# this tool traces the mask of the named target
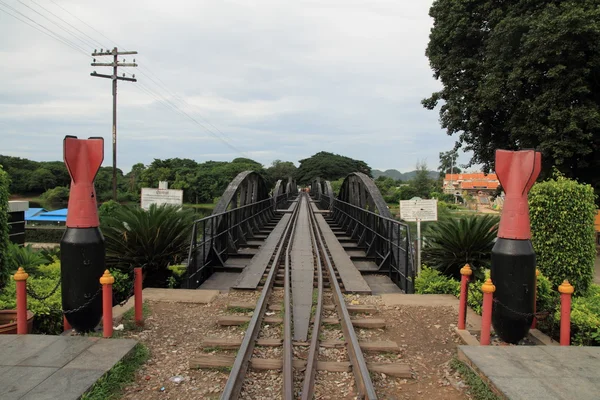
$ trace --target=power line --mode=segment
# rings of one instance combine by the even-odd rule
[[[89,46],[89,44],[82,40],[71,32],[59,24],[58,24],[36,10],[31,7],[20,0],[17,0],[17,1],[37,14],[49,21],[63,30],[68,33],[72,35],[77,39],[81,41],[84,45]],[[80,50],[85,51],[85,48]]]
[[[119,47],[125,48],[114,41],[110,39],[100,32],[75,15],[68,11],[68,10],[61,6],[53,0],[49,0],[51,2],[61,9],[81,22],[88,27],[96,32],[102,36],[110,42],[114,43]],[[108,48],[108,46],[99,46],[103,48]]]
[[[173,101],[169,99],[161,93],[149,87],[142,85],[144,89],[156,98],[169,109],[180,114],[202,128],[230,148],[248,158],[248,156],[229,142],[226,134],[197,112],[196,113],[205,123],[211,126],[223,136],[223,138],[183,110]],[[0,3],[47,31],[47,33],[30,24],[5,10],[0,9],[20,21],[34,28],[52,38],[88,56],[88,53],[77,44],[64,37],[36,21],[0,0]],[[164,90],[182,104],[192,108],[182,97],[171,91],[161,79],[154,73],[150,69],[146,67],[147,71],[156,77],[160,84],[147,74],[140,70],[140,72],[156,85],[160,90]],[[90,44],[71,31],[66,29],[62,26],[24,3],[20,0],[16,0],[24,5],[87,45]],[[49,0],[54,4],[72,16],[91,29],[112,42],[116,43],[96,29],[54,1]],[[33,0],[30,0],[40,7],[83,34],[95,42],[99,44],[99,42],[40,5]]]
[[[30,23],[13,14],[5,9],[0,9],[7,14],[29,26],[37,30],[53,39],[58,41],[74,50],[82,53],[88,56],[88,55],[85,51],[61,36],[35,21],[12,7],[1,0],[0,0],[0,4],[27,19],[35,24],[34,26]],[[35,26],[36,25],[46,30],[46,32]]]
[[[78,28],[66,21],[38,3],[34,0],[29,0],[52,15],[68,25],[85,36],[91,40],[91,44],[95,42],[98,46],[102,48],[104,46],[102,44],[91,37],[84,32],[78,29]]]
[[[189,104],[182,97],[171,91],[159,77],[147,67],[140,67],[139,72],[153,82],[160,88],[162,86],[165,91],[183,104],[191,108],[198,108]],[[220,140],[223,141],[232,140],[226,134],[196,111],[199,118],[209,125],[223,136],[223,138],[219,138],[217,133],[213,132],[205,126],[201,125],[202,127]],[[58,4],[53,0],[49,0],[54,4],[105,38],[111,42],[115,43],[120,48],[126,49],[122,46],[106,36],[101,32],[96,29]],[[155,77],[160,83],[160,84],[143,71],[146,70]],[[246,156],[244,153],[236,149],[236,151]],[[228,146],[232,146],[228,144]]]

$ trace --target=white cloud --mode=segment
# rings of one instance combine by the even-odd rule
[[[372,166],[382,165],[403,170],[412,169],[418,159],[426,158],[433,169],[437,166],[438,152],[450,149],[455,141],[439,128],[438,113],[423,109],[419,101],[440,87],[433,79],[425,53],[432,21],[427,14],[432,1],[378,0],[221,1],[147,0],[92,2],[62,0],[56,2],[118,43],[113,43],[50,2],[41,4],[100,43],[78,44],[85,52],[75,51],[7,15],[0,6],[0,56],[3,61],[3,73],[0,79],[0,153],[40,159],[62,159],[62,139],[66,133],[83,137],[103,135],[107,141],[105,160],[109,163],[112,101],[110,80],[90,77],[89,72],[110,73],[110,68],[90,66],[91,50],[115,46],[140,52],[135,56],[126,56],[128,63],[135,58],[140,67],[123,70],[137,75],[138,83],[118,82],[118,162],[125,170],[137,162],[150,163],[154,158],[183,157],[204,161],[210,158],[227,160],[246,155],[268,166],[275,159],[296,161],[320,151],[328,151],[364,160]],[[15,1],[10,5],[63,36],[67,34]],[[238,152],[214,136],[224,137]]]

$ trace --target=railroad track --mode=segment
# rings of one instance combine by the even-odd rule
[[[319,385],[316,371],[343,372],[352,371],[355,390],[362,399],[378,399],[369,371],[383,372],[390,376],[410,377],[410,372],[406,364],[367,364],[363,351],[375,351],[394,352],[399,349],[395,342],[359,342],[354,328],[385,328],[385,321],[378,318],[350,318],[351,313],[376,313],[375,306],[346,305],[339,279],[314,215],[310,210],[310,203],[307,195],[303,194],[295,209],[273,254],[270,265],[265,273],[262,289],[256,304],[233,303],[228,306],[234,309],[254,309],[252,316],[224,316],[219,319],[219,324],[224,326],[249,324],[242,340],[219,339],[204,339],[203,347],[222,348],[239,348],[236,356],[204,356],[192,361],[190,366],[198,368],[232,367],[220,399],[236,399],[243,396],[247,371],[281,370],[279,397],[286,400],[297,399],[313,399],[315,390]],[[311,324],[308,334],[310,340],[292,340],[293,329],[292,294],[292,265],[291,256],[296,230],[306,238],[310,237],[314,271],[311,275],[312,301],[309,312]],[[281,358],[271,359],[252,357],[256,347],[281,347]],[[281,338],[258,338],[262,328],[279,324],[283,326]],[[324,349],[337,349],[346,357],[346,361],[329,361],[320,359]],[[309,207],[302,214],[307,220],[299,219],[303,207]],[[279,311],[280,317],[271,316]],[[306,224],[311,235],[307,234]],[[262,379],[272,378],[266,375]],[[329,334],[324,337],[324,330]]]

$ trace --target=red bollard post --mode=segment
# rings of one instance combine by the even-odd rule
[[[533,310],[534,316],[532,322],[531,329],[536,329],[537,319],[535,315],[537,310],[536,311],[537,295],[537,277],[538,277],[540,273],[538,269],[536,269],[536,273],[534,283],[534,299]]]
[[[112,294],[112,286],[114,283],[114,278],[107,269],[99,280],[102,285],[103,293],[102,292],[103,312],[103,337],[108,338],[112,337],[113,331],[113,324],[112,311],[113,303]]]
[[[468,285],[472,271],[468,263],[460,270],[461,276],[461,288],[460,297],[459,312],[458,329],[465,330],[467,309],[468,291]]]
[[[491,324],[492,316],[492,312],[493,294],[496,289],[491,280],[492,279],[487,279],[485,283],[482,286],[483,295],[482,318],[481,334],[480,341],[480,345],[489,345],[490,343]]]
[[[17,334],[28,334],[27,321],[27,299],[26,282],[28,275],[22,267],[19,267],[13,278],[16,282],[16,292],[17,314]]]
[[[570,323],[571,301],[571,296],[574,292],[574,287],[567,281],[569,280],[564,280],[562,284],[557,288],[561,294],[561,307],[560,330],[560,346],[570,346]]]
[[[63,330],[64,332],[72,329],[72,327],[68,321],[65,315],[63,315]]]
[[[143,302],[142,296],[143,284],[142,286],[143,281],[142,268],[137,266],[134,270],[134,294],[135,316],[135,321],[137,326],[143,326],[144,322],[143,319],[143,310],[142,306]]]

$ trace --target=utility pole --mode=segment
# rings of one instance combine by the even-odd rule
[[[133,63],[118,62],[118,55],[132,55],[137,54],[137,51],[131,51],[119,52],[116,47],[111,51],[102,49],[98,53],[95,49],[92,55],[93,57],[102,56],[113,56],[113,63],[97,63],[95,57],[91,66],[109,66],[113,67],[113,75],[99,74],[94,71],[90,76],[112,79],[113,110],[112,134],[113,156],[113,177],[112,182],[113,200],[117,201],[117,146],[117,127],[116,123],[117,113],[117,80],[136,82],[135,75],[131,78],[125,77],[124,73],[122,77],[118,77],[118,67],[137,67],[134,58]]]

